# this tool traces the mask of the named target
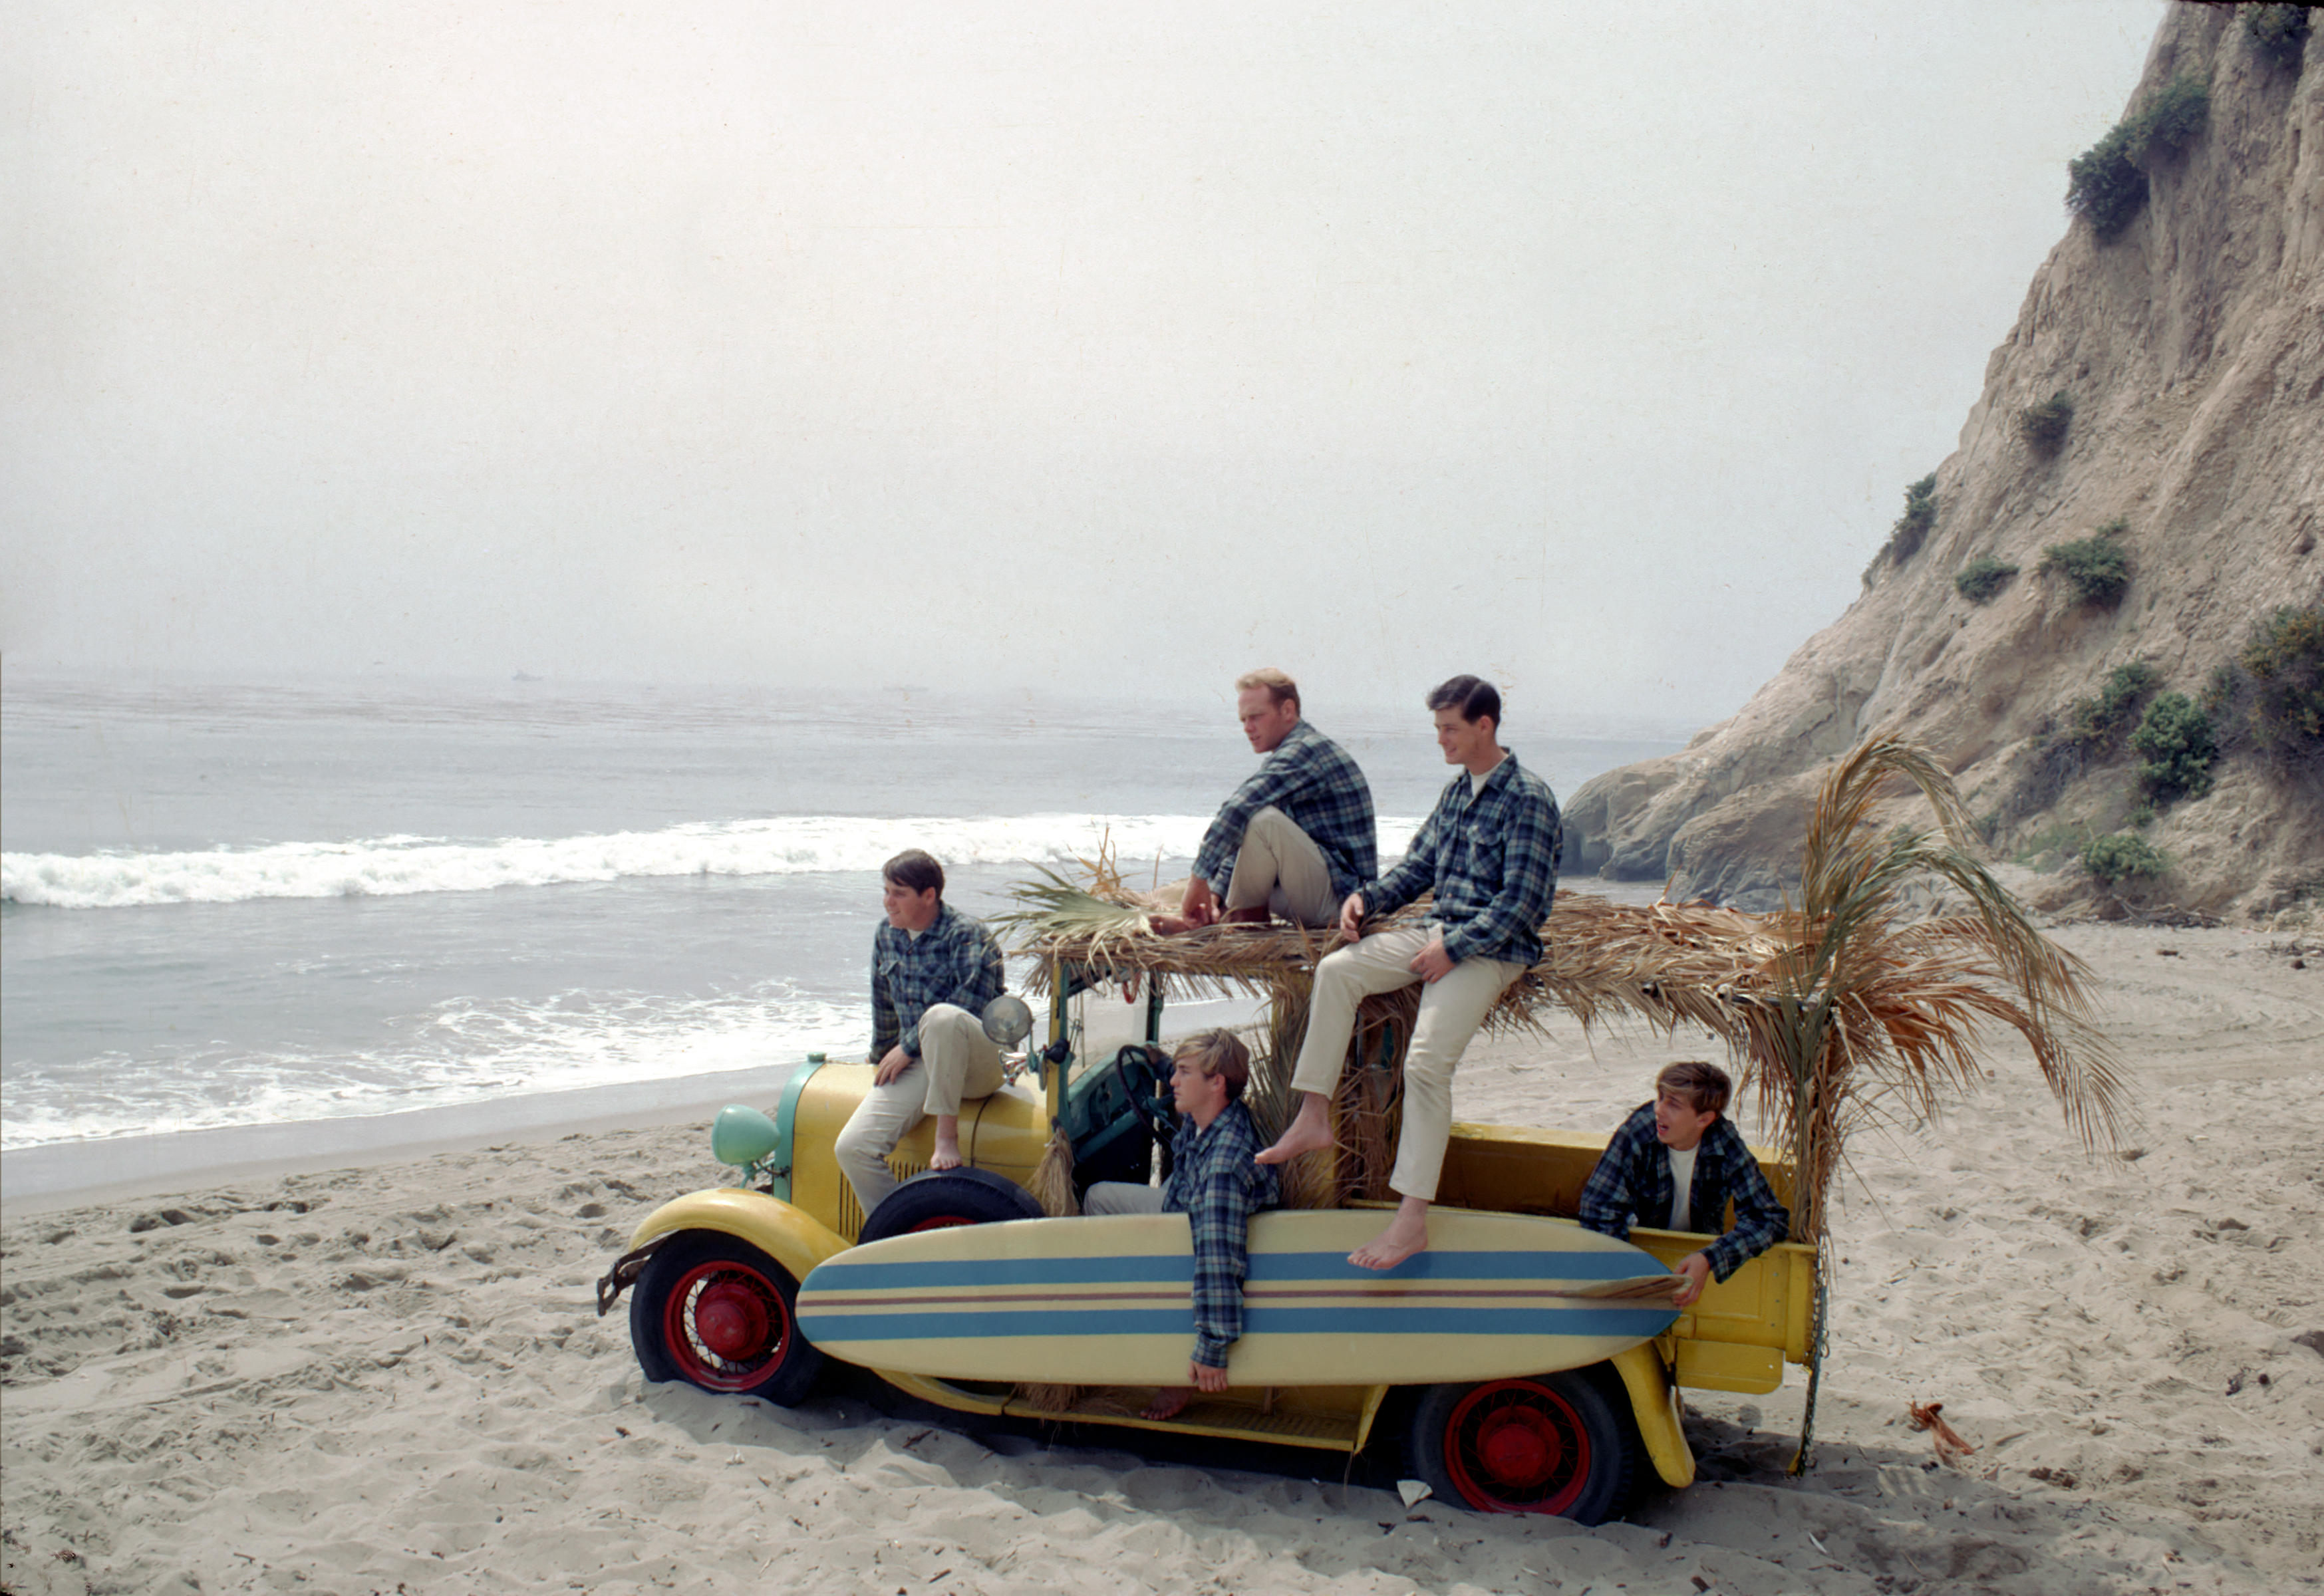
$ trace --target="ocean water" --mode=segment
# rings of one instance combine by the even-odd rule
[[[1218,704],[1136,707],[910,688],[803,699],[739,690],[502,684],[156,682],[31,676],[16,670],[0,696],[0,1151],[234,1127],[352,1120],[595,1087],[648,1091],[657,1082],[784,1065],[815,1049],[859,1057],[870,1034],[865,960],[879,912],[879,863],[905,846],[925,846],[947,864],[949,901],[989,916],[1037,863],[1074,874],[1104,844],[1134,881],[1181,877],[1216,802],[1253,763],[1230,711]],[[1384,860],[1397,854],[1446,775],[1422,715],[1317,720],[1365,765],[1380,813]],[[1525,737],[1512,725],[1509,743],[1563,794],[1599,771],[1676,746],[1655,737]]]

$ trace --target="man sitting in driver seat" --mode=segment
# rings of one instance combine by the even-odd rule
[[[1195,1387],[1207,1393],[1226,1389],[1228,1351],[1242,1333],[1242,1285],[1247,1270],[1248,1225],[1252,1215],[1279,1204],[1277,1171],[1253,1162],[1261,1141],[1242,1098],[1250,1073],[1245,1044],[1226,1029],[1211,1029],[1187,1039],[1176,1049],[1171,1077],[1174,1104],[1182,1117],[1173,1146],[1172,1171],[1163,1189],[1120,1182],[1095,1182],[1084,1198],[1084,1213],[1092,1216],[1168,1213],[1186,1213],[1193,1232],[1194,1343],[1188,1369],[1189,1386],[1164,1388],[1142,1413],[1149,1420],[1174,1417],[1188,1405]]]
[[[899,1140],[927,1116],[936,1119],[930,1167],[939,1171],[961,1166],[957,1120],[963,1100],[987,1097],[1001,1087],[1003,1073],[1000,1048],[983,1031],[980,1015],[1004,988],[1001,946],[987,926],[942,902],[945,877],[941,863],[922,850],[909,848],[882,866],[885,924],[875,932],[871,976],[875,1032],[869,1058],[876,1065],[874,1084],[834,1143],[835,1158],[850,1182],[866,1219],[899,1184],[887,1160]]]

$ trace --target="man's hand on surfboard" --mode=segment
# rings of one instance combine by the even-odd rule
[[[1702,1295],[1710,1275],[1710,1264],[1706,1253],[1697,1251],[1682,1259],[1674,1271],[1675,1284],[1672,1300],[1674,1305],[1682,1309],[1692,1306]]]

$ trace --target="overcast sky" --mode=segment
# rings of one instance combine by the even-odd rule
[[[1456,669],[1495,675],[1519,702],[1692,726],[1725,715],[1850,600],[1910,482],[1948,455],[2036,266],[2064,232],[2065,163],[2118,119],[2162,12],[2152,0],[1460,5],[330,5],[17,3],[1,69],[0,647],[11,666],[550,675],[558,678],[946,685],[1219,697],[1237,670],[1277,662],[1324,700],[1403,704]]]

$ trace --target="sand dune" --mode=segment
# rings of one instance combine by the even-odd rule
[[[10,1592],[781,1590],[804,1592],[1137,1591],[1744,1592],[2283,1591],[2324,1585],[2324,950],[2282,935],[2073,927],[2059,935],[2101,970],[2109,1029],[2135,1071],[2142,1120],[2126,1156],[2084,1160],[2028,1070],[1998,1054],[1990,1087],[1930,1139],[1867,1140],[1840,1218],[1833,1332],[1812,1472],[1788,1477],[1802,1386],[1759,1401],[1703,1396],[1689,1423],[1703,1479],[1600,1529],[1404,1505],[1392,1490],[1283,1472],[1281,1457],[1178,1453],[1166,1461],[885,1412],[846,1394],[789,1413],[640,1380],[621,1319],[595,1316],[589,1284],[650,1204],[715,1175],[698,1128],[606,1132],[152,1198],[4,1216],[5,1586]],[[1682,1043],[1573,1034],[1480,1051],[1460,1081],[1467,1117],[1609,1125]],[[1909,1400],[1935,1399],[1977,1453],[1948,1468],[1904,1416]]]

